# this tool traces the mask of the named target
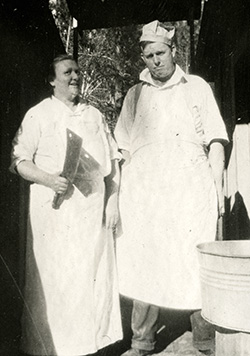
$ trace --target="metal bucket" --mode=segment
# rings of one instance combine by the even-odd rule
[[[250,332],[250,240],[243,240],[241,241],[218,241],[199,244],[197,247],[199,257],[202,298],[202,315],[207,321],[224,328],[246,332]]]

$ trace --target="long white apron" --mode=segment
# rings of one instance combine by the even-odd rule
[[[55,193],[50,189],[33,183],[30,188],[30,208],[27,241],[26,268],[25,301],[22,323],[22,341],[21,348],[25,353],[33,355],[48,355],[71,356],[90,354],[116,341],[122,337],[119,302],[114,255],[113,237],[110,232],[103,228],[104,183],[102,178],[97,192],[85,197],[76,187],[63,202],[59,210],[52,209],[52,201]],[[97,111],[82,108],[74,113],[68,111],[65,105],[53,99],[48,99],[43,104],[33,111],[24,123],[17,141],[16,152],[21,152],[21,157],[28,153],[26,146],[29,139],[33,140],[38,132],[40,137],[36,149],[37,155],[35,159],[37,165],[48,171],[55,171],[63,165],[66,145],[66,127],[83,137],[83,147],[89,152],[101,163],[105,162],[105,146],[109,144],[103,141],[103,134],[102,129]],[[32,149],[30,141],[28,147]],[[43,121],[47,114],[46,122]],[[33,128],[37,126],[39,130]]]
[[[206,153],[201,140],[195,128],[197,118],[193,117],[185,96],[177,86],[169,90],[156,90],[148,101],[143,100],[143,105],[138,104],[137,113],[131,134],[132,158],[130,164],[123,169],[122,176],[120,204],[123,234],[117,241],[117,255],[120,292],[129,297],[168,308],[189,309],[201,308],[201,302],[196,244],[215,239],[217,215],[217,200],[214,182]]]

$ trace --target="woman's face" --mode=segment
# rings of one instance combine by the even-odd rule
[[[77,95],[78,97],[80,90],[80,72],[77,63],[73,60],[68,59],[58,62],[55,67],[55,78],[49,83],[53,86],[54,94],[58,99],[74,100]]]

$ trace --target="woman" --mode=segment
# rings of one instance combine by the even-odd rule
[[[117,198],[118,175],[117,164],[119,153],[100,112],[96,109],[81,102],[79,95],[80,77],[78,65],[70,56],[63,55],[54,59],[50,69],[49,82],[53,89],[53,95],[32,108],[27,113],[13,141],[12,161],[11,170],[30,182],[30,204],[27,237],[26,266],[26,280],[24,293],[25,303],[22,320],[22,335],[21,348],[25,353],[33,355],[57,355],[64,356],[83,355],[92,353],[122,338],[119,303],[116,280],[113,245],[112,230],[118,219]],[[80,175],[77,179],[79,189],[62,176],[67,144],[67,130],[83,140],[79,164]],[[94,164],[96,173],[83,171],[86,158]],[[53,203],[55,196],[60,198],[60,204],[54,210]]]

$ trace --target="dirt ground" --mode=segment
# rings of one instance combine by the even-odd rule
[[[176,311],[165,309],[161,309],[159,321],[159,333],[157,334],[157,338],[155,354],[162,356],[200,356],[204,355],[192,347],[192,338],[190,318],[191,311]],[[12,298],[3,304],[8,305],[8,307],[1,311],[4,318],[4,322],[1,326],[0,352],[0,356],[25,356],[19,352],[20,327],[21,305],[20,299],[13,286],[12,293]],[[130,348],[132,333],[130,328],[132,307],[132,300],[125,298],[121,298],[121,303],[122,319],[124,339],[98,352],[96,356],[119,356],[124,352]],[[214,356],[211,352],[209,356]]]

